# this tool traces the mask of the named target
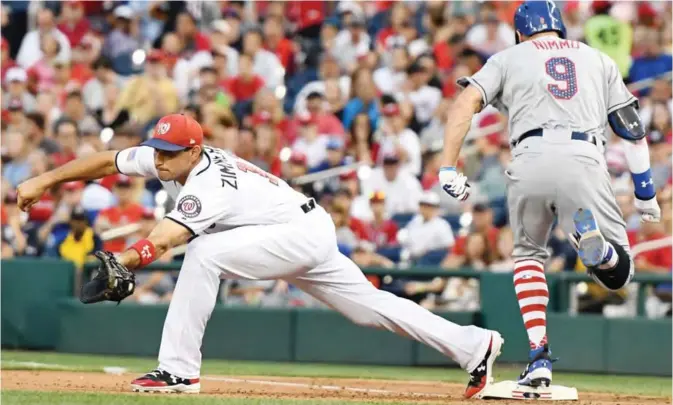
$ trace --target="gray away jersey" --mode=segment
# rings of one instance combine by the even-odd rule
[[[551,36],[544,36],[538,39],[524,42],[497,53],[473,76],[459,79],[458,83],[463,86],[471,83],[480,91],[485,105],[491,104],[509,116],[509,127],[510,141],[516,140],[522,134],[535,128],[554,129],[567,129],[590,133],[604,140],[608,114],[637,100],[629,91],[624,84],[616,64],[606,54],[577,41],[565,40]]]

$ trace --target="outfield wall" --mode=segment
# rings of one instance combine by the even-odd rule
[[[2,346],[9,348],[55,350],[64,352],[153,356],[158,352],[166,305],[149,306],[132,303],[83,305],[73,297],[74,269],[68,262],[22,259],[2,262]],[[335,312],[319,309],[269,309],[225,307],[218,304],[210,320],[204,340],[203,358],[400,365],[456,365],[443,356],[415,342],[387,332],[356,326]],[[649,320],[642,317],[626,319],[611,319],[590,315],[571,316],[564,313],[550,312],[548,316],[548,333],[554,352],[561,360],[554,365],[556,370],[671,376],[671,319]],[[499,330],[507,340],[501,362],[520,362],[527,357],[527,339],[512,286],[511,274],[480,274],[481,281],[482,311],[475,313],[454,312],[439,314],[459,324],[475,324]],[[557,283],[550,281],[551,310],[564,305],[558,297],[563,291]]]

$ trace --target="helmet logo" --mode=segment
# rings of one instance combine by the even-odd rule
[[[159,135],[163,135],[167,133],[170,129],[170,123],[163,123],[157,128],[157,132]]]

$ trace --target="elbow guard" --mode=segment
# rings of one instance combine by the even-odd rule
[[[636,109],[636,104],[632,103],[613,112],[608,115],[608,122],[614,133],[621,138],[631,141],[635,141],[645,138],[646,132]]]

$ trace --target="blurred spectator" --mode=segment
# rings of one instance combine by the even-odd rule
[[[410,61],[409,53],[406,47],[402,46],[395,46],[391,52],[391,61],[389,65],[385,65],[375,71],[373,75],[373,79],[379,92],[386,94],[393,94],[404,85],[407,79],[407,71]]]
[[[592,4],[594,15],[587,20],[584,27],[585,38],[587,44],[605,53],[615,61],[623,77],[627,77],[632,62],[631,57],[631,51],[633,39],[633,32],[631,27],[628,23],[621,21],[610,15],[610,10],[613,4],[608,1],[594,1]]]
[[[56,26],[53,12],[48,8],[40,8],[37,14],[37,29],[29,32],[24,36],[16,59],[17,63],[26,70],[31,67],[42,58],[44,50],[43,46],[44,38],[51,38],[56,41],[57,45],[55,47],[57,51],[54,57],[54,62],[65,63],[69,63],[71,58],[71,50],[70,43],[67,36],[62,33]],[[53,44],[50,49],[54,48]]]
[[[92,115],[88,113],[84,103],[82,93],[79,91],[73,91],[68,93],[66,97],[63,113],[63,117],[73,120],[83,133],[85,130],[95,132],[97,136],[100,131],[100,127],[97,120]]]
[[[369,199],[369,202],[372,215],[372,219],[365,224],[365,230],[366,240],[372,243],[377,247],[391,246],[397,244],[397,239],[398,225],[393,221],[389,217],[386,213],[385,204],[385,193],[378,191],[373,193]]]
[[[114,29],[107,35],[103,49],[103,54],[112,60],[116,71],[120,71],[119,65],[115,61],[120,57],[125,56],[129,56],[136,50],[142,47],[137,19],[134,15],[133,11],[128,5],[117,5],[114,10]]]
[[[489,270],[493,272],[512,272],[514,268],[514,260],[512,256],[514,244],[514,237],[512,229],[509,227],[500,228],[495,248],[495,254],[492,261],[489,266]]]
[[[76,152],[78,148],[80,133],[77,123],[69,118],[63,118],[55,123],[54,128],[55,139],[59,147],[59,151],[51,154],[50,158],[54,166],[59,166],[68,162],[76,158]]]
[[[60,19],[61,22],[58,25],[58,29],[68,38],[70,46],[74,48],[79,45],[86,34],[89,33],[90,28],[90,24],[84,13],[83,1],[71,0],[62,3]]]
[[[118,94],[123,82],[113,70],[112,62],[106,56],[102,56],[93,62],[92,67],[95,75],[85,83],[82,90],[83,97],[87,108],[91,111],[95,111],[103,108],[105,101],[108,96],[106,92],[110,90],[109,85],[116,88]]]
[[[347,101],[351,91],[351,77],[347,75],[341,75],[341,71],[336,59],[330,54],[324,54],[321,59],[318,71],[318,80],[312,81],[303,86],[297,95],[294,106],[294,111],[298,113],[306,111],[306,103],[308,95],[315,93],[324,94],[332,106],[337,105],[342,107],[338,109],[332,108],[332,113],[338,115],[337,112],[343,109],[343,105]],[[332,83],[329,95],[328,93],[328,83]],[[334,96],[338,91],[339,97]]]
[[[43,34],[40,38],[40,42],[41,58],[36,61],[29,67],[28,72],[29,76],[34,83],[34,87],[39,91],[46,91],[50,89],[58,83],[57,72],[66,65],[69,65],[70,61],[57,60],[60,45],[51,34]]]
[[[200,51],[206,51],[210,50],[211,46],[209,39],[197,29],[197,21],[191,13],[187,11],[183,11],[176,16],[176,33],[183,45],[183,52],[193,53]]]
[[[369,50],[371,45],[370,38],[366,31],[366,26],[364,17],[356,14],[351,14],[349,21],[344,24],[344,29],[340,31],[334,39],[334,45],[330,53],[336,58],[341,68],[348,72],[353,72],[355,69],[357,58],[366,54]]]
[[[383,166],[374,168],[370,176],[362,185],[362,190],[365,195],[369,194],[375,191],[381,191],[385,193],[386,197],[386,212],[391,216],[404,213],[414,213],[418,210],[418,206],[422,193],[422,189],[418,180],[409,172],[401,169],[400,159],[398,155],[384,155],[383,160]]]
[[[28,246],[26,238],[22,229],[22,214],[17,205],[17,196],[15,192],[11,191],[4,197],[2,209],[1,231],[2,243],[1,257],[4,259],[24,255]]]
[[[137,223],[141,218],[144,211],[143,207],[134,200],[134,193],[132,187],[132,180],[128,177],[123,175],[119,175],[114,187],[113,192],[117,202],[115,206],[101,211],[98,215],[94,227],[96,233],[101,234],[108,230],[122,226]],[[104,246],[105,250],[117,253],[121,252],[126,248],[127,243],[124,237],[105,241]]]
[[[307,158],[308,167],[312,168],[322,163],[327,157],[327,146],[329,139],[327,135],[318,133],[318,128],[316,120],[310,113],[299,114],[298,120],[300,127],[299,132],[299,136],[292,146],[293,151],[303,153]]]
[[[237,102],[241,102],[250,101],[264,86],[264,81],[261,76],[253,72],[253,60],[248,54],[242,54],[239,58],[238,75],[229,79],[224,83],[224,87],[227,92],[232,95]]]
[[[427,84],[428,72],[425,67],[417,63],[413,63],[407,70],[408,77],[407,81],[399,90],[395,97],[400,101],[409,102],[413,106],[414,114],[417,123],[414,127],[419,130],[426,126],[430,121],[442,98],[442,94],[440,90]]]
[[[648,30],[648,36],[644,42],[644,46],[642,54],[636,56],[628,72],[628,79],[633,82],[656,77],[670,71],[673,64],[673,58],[670,53],[670,48],[666,51],[663,47],[662,41],[663,35],[660,31]],[[643,91],[642,94],[647,95],[649,91]]]
[[[472,215],[470,228],[468,235],[460,235],[457,239],[452,251],[442,262],[442,267],[452,269],[454,269],[466,266],[469,261],[467,249],[467,241],[471,234],[479,234],[483,243],[487,252],[492,252],[497,244],[499,231],[493,224],[493,213],[491,208],[487,204],[475,204],[472,210]],[[482,243],[478,243],[475,239],[475,244],[480,246]],[[478,256],[473,254],[472,261]],[[484,265],[488,264],[488,261],[484,261]],[[480,251],[480,249],[475,249],[475,251]]]
[[[350,252],[355,249],[358,243],[358,237],[349,225],[349,215],[345,207],[338,204],[332,204],[329,211],[331,215],[336,229],[337,243],[341,252],[345,254],[344,250],[349,253],[346,255],[350,256]]]
[[[351,88],[350,92],[352,99],[345,105],[342,119],[345,128],[349,128],[357,115],[361,113],[367,114],[371,128],[376,128],[378,123],[379,113],[376,101],[376,88],[370,71],[366,69],[358,69],[352,75]]]
[[[652,172],[652,176],[655,187],[659,188],[663,186],[668,182],[672,175],[671,157],[672,151],[671,142],[666,140],[666,135],[662,130],[669,134],[671,130],[671,117],[667,110],[663,108],[655,108],[653,123],[655,126],[660,123],[662,127],[656,127],[652,129],[648,136]]]
[[[263,48],[263,35],[261,31],[257,29],[250,29],[244,34],[243,41],[243,53],[249,56],[253,59],[253,71],[265,80],[266,88],[274,90],[283,84],[285,70],[276,55],[269,51]]]
[[[98,125],[102,128],[108,127],[113,129],[118,129],[128,123],[130,119],[130,115],[128,109],[118,109],[117,104],[120,92],[118,86],[113,83],[108,83],[103,86],[103,90],[102,94],[104,95],[103,105],[99,109],[92,110]]]
[[[15,130],[4,133],[4,144],[2,156],[4,161],[7,161],[3,165],[3,180],[7,180],[14,189],[22,182],[30,177],[31,173],[31,163],[28,158],[31,151],[31,145],[25,140],[24,135]]]
[[[622,213],[623,218],[626,224],[627,231],[633,231],[637,230],[640,226],[640,215],[637,211],[634,205],[634,197],[632,189],[628,189],[620,192],[616,192],[616,201]]]
[[[0,55],[0,80],[4,85],[7,71],[12,68],[17,66],[15,61],[11,57],[9,46],[9,42],[5,38],[1,38]]]
[[[515,32],[509,24],[503,23],[499,20],[498,16],[494,13],[488,12],[482,22],[472,26],[467,33],[466,38],[467,44],[473,49],[490,56],[515,44]]]
[[[265,39],[264,45],[266,49],[274,53],[277,57],[286,71],[291,73],[293,70],[294,56],[294,45],[289,39],[285,38],[281,19],[274,17],[267,17],[264,22],[263,31],[264,41]]]
[[[386,103],[382,99],[382,122],[380,128],[374,135],[374,139],[378,141],[379,145],[379,162],[383,161],[383,156],[390,155],[397,155],[403,163],[402,169],[415,176],[419,176],[421,172],[421,151],[419,139],[417,134],[406,126],[405,119],[401,116],[401,112],[399,106],[393,99]]]
[[[37,148],[48,154],[56,153],[59,149],[58,144],[51,138],[46,136],[45,130],[46,130],[44,117],[40,114],[35,112],[26,115],[27,119],[25,133],[27,142],[29,142],[31,149]]]
[[[326,145],[326,158],[318,164],[310,168],[310,172],[317,172],[345,165],[351,159],[346,159],[344,152],[344,142],[337,138],[329,138]],[[325,188],[333,191],[337,189],[340,181],[336,177],[331,179],[326,180]]]
[[[165,66],[162,64],[163,56],[160,51],[153,51],[148,54],[144,73],[133,77],[126,84],[118,100],[118,108],[128,110],[132,120],[144,125],[155,119],[178,110],[179,102],[176,87],[167,74]]]
[[[26,86],[27,80],[27,74],[25,70],[19,67],[14,67],[7,70],[3,83],[6,90],[2,97],[2,110],[8,109],[12,102],[19,103],[24,111],[31,112],[35,110],[36,106],[36,99],[28,90]]]
[[[441,249],[445,251],[450,250],[454,243],[454,239],[452,230],[450,226],[439,214],[439,197],[436,193],[429,191],[424,192],[419,201],[419,214],[415,215],[403,230],[404,238],[400,235],[400,244],[404,250],[408,251],[412,259],[417,259],[429,252]]]
[[[49,241],[48,246],[48,255],[61,258],[73,262],[78,269],[81,269],[87,258],[94,252],[103,248],[101,240],[91,227],[89,219],[85,211],[79,207],[75,207],[67,216],[67,232],[63,233],[62,237]]]

